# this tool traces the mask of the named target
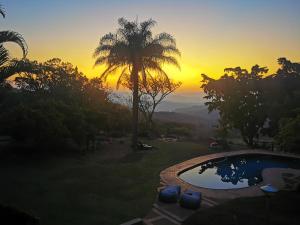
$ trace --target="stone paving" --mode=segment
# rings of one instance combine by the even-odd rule
[[[159,189],[167,185],[180,185],[182,190],[191,189],[195,191],[200,191],[202,194],[202,200],[201,209],[203,208],[212,207],[234,198],[259,196],[264,195],[260,189],[260,186],[271,183],[281,190],[292,190],[299,188],[300,180],[300,170],[288,169],[279,169],[275,168],[271,169],[267,169],[263,171],[263,182],[258,185],[245,188],[236,189],[220,190],[197,187],[187,183],[179,178],[178,175],[183,172],[198,165],[203,162],[213,159],[235,155],[250,154],[263,154],[281,156],[295,157],[300,159],[299,155],[290,154],[279,152],[274,152],[263,150],[247,150],[227,152],[218,153],[197,157],[187,161],[177,164],[162,171],[160,175],[161,180]],[[170,204],[162,203],[157,200],[153,205],[152,209],[143,220],[144,224],[149,225],[179,225],[198,210],[190,210],[180,207],[178,203],[174,204]]]
[[[202,194],[204,196],[211,201],[221,203],[227,200],[233,199],[239,197],[247,197],[260,196],[264,194],[260,191],[260,186],[270,183],[265,181],[264,176],[263,177],[263,182],[257,185],[245,188],[233,189],[220,190],[197,187],[186,182],[180,179],[178,176],[182,172],[199,165],[199,164],[209,160],[225,157],[236,155],[251,154],[257,154],[272,155],[290,157],[300,158],[300,156],[298,155],[279,152],[275,152],[263,150],[250,149],[250,150],[233,151],[227,152],[218,153],[197,157],[192,159],[175,165],[164,170],[160,173],[160,177],[163,183],[170,185],[180,185],[183,191],[186,189],[191,189],[195,191],[200,191]]]
[[[265,169],[262,173],[265,183],[270,183],[279,189],[282,190],[292,191],[298,189],[300,184],[300,170],[293,169],[279,168],[271,168],[269,169]]]

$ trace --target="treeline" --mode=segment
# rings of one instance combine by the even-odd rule
[[[267,75],[269,69],[256,65],[252,67],[251,71],[238,67],[225,69],[225,74],[218,79],[213,79],[202,73],[203,82],[202,87],[206,94],[205,98],[207,99],[206,105],[210,111],[214,110],[218,110],[220,114],[219,133],[221,137],[225,138],[229,130],[236,129],[239,131],[245,143],[252,147],[256,147],[260,137],[264,136],[268,136],[273,138],[282,150],[293,151],[299,151],[300,139],[300,64],[292,62],[283,57],[278,59],[279,68],[275,74]]]
[[[158,104],[168,95],[176,90],[182,84],[170,80],[168,75],[161,66],[168,64],[181,68],[176,58],[180,56],[180,52],[177,48],[175,39],[169,33],[161,33],[154,36],[151,29],[157,23],[151,19],[139,23],[135,21],[129,21],[124,18],[118,19],[119,28],[113,33],[108,33],[101,37],[99,43],[94,52],[95,66],[105,65],[105,69],[98,79],[89,80],[70,64],[64,63],[57,59],[50,60],[43,64],[26,60],[27,50],[26,42],[20,34],[12,31],[0,31],[0,84],[5,84],[7,79],[15,75],[23,74],[15,79],[16,88],[8,93],[7,89],[14,89],[7,84],[6,90],[1,90],[2,100],[0,107],[1,113],[1,132],[8,134],[18,140],[31,139],[38,143],[57,143],[60,138],[70,138],[80,144],[94,138],[98,130],[114,130],[122,132],[131,126],[132,140],[131,146],[134,150],[138,150],[138,130],[140,119],[138,114],[142,114],[147,130],[152,130],[153,124],[153,115]],[[122,85],[132,91],[132,116],[127,108],[112,103],[107,99],[108,94],[101,82],[116,72],[121,72],[118,79],[117,86]],[[10,60],[8,51],[2,44],[6,42],[13,42],[19,45],[23,52],[23,60]],[[0,6],[0,14],[5,18],[5,10]],[[132,125],[127,124],[130,116]]]
[[[111,135],[125,135],[130,129],[131,114],[128,108],[119,104],[113,103],[109,100],[109,90],[105,88],[101,80],[98,78],[89,79],[75,67],[72,64],[63,62],[59,59],[55,58],[42,63],[34,61],[25,61],[31,68],[31,72],[24,72],[17,75],[9,81],[3,82],[0,86],[0,135],[7,135],[12,137],[19,142],[28,143],[35,145],[49,146],[66,144],[68,141],[74,143],[80,147],[85,147],[88,142],[94,140],[96,135],[102,132]]]

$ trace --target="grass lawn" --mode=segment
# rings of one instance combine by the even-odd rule
[[[266,204],[266,197],[241,198],[233,200],[224,204],[211,208],[200,211],[186,221],[185,225],[254,225],[298,225],[300,220],[300,210],[299,206],[300,200],[300,192],[284,192],[282,191],[271,197],[269,202],[270,206],[269,217],[267,217]]]
[[[151,207],[156,195],[156,189],[159,183],[159,174],[161,170],[174,164],[199,155],[208,153],[207,144],[199,144],[186,142],[170,143],[156,141],[151,143],[159,148],[152,152],[144,152],[132,153],[127,144],[119,144],[107,145],[104,149],[83,155],[74,154],[66,156],[55,156],[38,155],[23,157],[18,155],[0,158],[0,175],[1,179],[0,190],[0,202],[30,212],[41,219],[41,225],[94,225],[98,224],[115,225],[136,217],[143,217]]]

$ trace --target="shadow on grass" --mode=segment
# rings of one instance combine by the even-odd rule
[[[142,217],[150,210],[156,196],[156,188],[159,184],[159,172],[165,168],[187,159],[206,153],[204,145],[187,142],[183,143],[166,143],[158,141],[149,142],[149,144],[160,149],[149,152],[132,152],[128,144],[109,144],[98,150],[83,155],[74,153],[65,156],[54,154],[45,155],[45,153],[31,155],[23,154],[12,154],[10,158],[0,159],[0,175],[1,179],[0,192],[0,199],[3,203],[16,206],[21,209],[28,210],[40,218],[42,225],[52,225],[56,224],[63,225],[80,225],[84,224],[93,225],[99,224],[112,225],[118,224],[136,217]]]
[[[120,163],[134,163],[140,161],[144,158],[145,154],[148,154],[145,152],[133,152],[131,153],[130,153],[126,155],[119,160]]]
[[[215,207],[201,210],[186,221],[183,225],[216,225],[214,224],[223,225],[250,225],[254,224],[259,225],[283,225],[285,224],[294,225],[298,224],[300,217],[299,203],[300,201],[300,192],[285,192],[283,191],[270,198],[270,206],[269,217],[267,216],[266,205],[266,197],[264,196],[261,197],[245,198],[236,199]]]

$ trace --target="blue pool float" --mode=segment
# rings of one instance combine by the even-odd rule
[[[159,196],[159,200],[163,202],[170,203],[176,203],[179,198],[181,190],[181,187],[177,185],[171,185],[166,187],[161,190],[160,189]]]
[[[194,191],[190,190],[186,190],[182,195],[179,202],[182,207],[190,209],[196,209],[200,207],[201,201],[201,193],[199,192]]]

